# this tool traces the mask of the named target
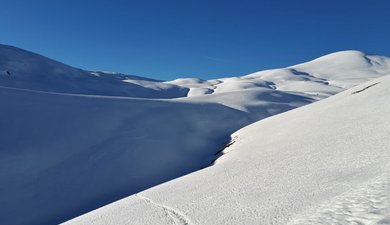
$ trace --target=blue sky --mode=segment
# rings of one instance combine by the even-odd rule
[[[198,77],[206,79],[221,77],[242,75],[265,69],[288,66],[309,60],[322,55],[341,50],[354,49],[382,55],[390,56],[390,1],[386,0],[326,0],[244,1],[181,0],[141,1],[101,0],[24,0],[2,0],[0,10],[0,43],[12,45],[32,51],[83,69],[115,71],[167,80],[179,77]]]

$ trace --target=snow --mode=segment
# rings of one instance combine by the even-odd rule
[[[7,119],[0,122],[2,132],[1,143],[0,171],[2,208],[0,214],[3,222],[7,224],[14,223],[57,223],[66,218],[70,218],[146,188],[199,169],[210,164],[215,158],[213,150],[219,148],[220,143],[225,142],[230,133],[250,122],[243,112],[213,103],[185,103],[155,100],[52,94],[5,88],[0,88],[0,99],[2,103],[0,116]],[[22,213],[23,217],[14,217]],[[231,120],[235,123],[225,123]]]
[[[71,220],[65,224],[248,224],[388,224],[390,208],[389,200],[390,144],[387,140],[390,133],[390,122],[388,118],[390,111],[390,75],[363,84],[321,101],[265,119],[250,125],[232,134],[235,142],[228,147],[214,165],[131,196]]]
[[[311,211],[305,213],[292,220],[289,224],[390,224],[390,184],[389,173],[387,172],[380,176],[363,185],[359,185],[354,189],[321,204]]]
[[[149,98],[173,98],[187,96],[188,89],[172,85],[158,91],[135,84],[123,82],[129,79],[149,81],[156,81],[151,79],[117,73],[107,72],[94,72],[81,70],[47,58],[43,56],[14,47],[5,45],[0,45],[0,71],[4,72],[0,74],[0,84],[3,86],[27,89],[52,92],[56,92],[78,94],[102,95]],[[10,71],[11,75],[5,76],[6,71]]]
[[[390,67],[390,62],[387,57],[371,55],[368,55],[358,51],[344,51],[340,52],[334,53],[319,58],[309,62],[291,67],[298,70],[302,70],[311,74],[316,77],[322,78],[328,80],[330,85],[338,86],[346,89],[369,80],[366,77],[379,77],[387,74]]]
[[[338,93],[355,84],[390,73],[390,58],[367,55],[356,51],[342,52],[322,57],[331,59],[323,63],[309,63],[282,69],[263,71],[245,76],[210,80],[187,78],[166,82],[136,76],[110,72],[86,71],[74,68],[33,53],[10,46],[0,45],[0,118],[7,118],[0,121],[0,181],[0,198],[2,202],[0,213],[2,224],[49,224],[62,222],[107,204],[151,187],[211,165],[219,155],[218,151],[228,142],[233,132],[258,120],[302,106]],[[160,199],[151,198],[148,194],[138,193],[132,201],[136,206],[133,211],[141,215],[144,210],[152,213],[161,220],[145,217],[136,219],[140,224],[152,221],[163,223],[196,223],[197,216],[187,217],[187,205],[179,210],[175,204],[161,204]],[[211,171],[218,171],[218,165],[231,154],[238,154],[233,151],[218,160]],[[336,54],[338,65],[326,70],[327,65]],[[342,77],[349,71],[355,71],[351,76]],[[135,219],[124,216],[123,220],[132,221]],[[227,151],[241,141],[240,137]],[[365,94],[365,90],[355,95]],[[378,84],[367,89],[377,88]],[[203,188],[213,189],[207,185]],[[262,134],[256,130],[254,134]],[[212,184],[207,179],[206,184]]]
[[[261,87],[283,91],[299,92],[308,94],[315,99],[317,95],[321,99],[335,94],[341,91],[367,81],[387,74],[390,70],[390,61],[387,57],[372,55],[368,55],[358,51],[341,51],[324,56],[309,62],[285,68],[262,71],[239,77],[225,78],[206,81],[194,78],[178,79],[173,81],[165,82],[189,88],[188,96],[198,96],[253,89]]]

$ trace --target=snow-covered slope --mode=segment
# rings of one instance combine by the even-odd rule
[[[232,144],[224,150],[224,155],[216,161],[215,165],[142,192],[109,205],[72,220],[67,224],[287,224],[388,224],[390,217],[390,143],[388,139],[390,132],[390,75],[363,84],[319,102],[271,117],[250,125],[234,133]]]
[[[2,86],[53,92],[98,95],[119,96],[149,98],[173,98],[187,96],[188,89],[172,85],[166,85],[158,90],[153,89],[130,83],[123,81],[130,80],[153,81],[159,83],[158,81],[141,77],[116,73],[86,71],[69,66],[37,54],[14,47],[0,44],[0,85]]]
[[[214,154],[231,132],[251,122],[243,112],[214,103],[192,104],[168,101],[121,98],[80,96],[44,93],[4,88],[0,88],[1,109],[0,114],[1,141],[0,152],[0,196],[1,202],[0,217],[3,224],[51,224],[60,222],[146,188],[199,169],[210,164],[215,158]]]
[[[2,202],[0,217],[2,222],[8,224],[49,224],[61,222],[142,190],[208,166],[219,156],[218,150],[229,140],[231,133],[253,122],[324,98],[341,91],[357,82],[353,77],[358,77],[359,81],[368,80],[389,72],[389,58],[368,55],[353,51],[335,53],[338,57],[338,66],[324,72],[327,63],[320,63],[310,66],[310,71],[287,68],[261,72],[246,76],[205,81],[191,78],[167,82],[115,73],[83,71],[26,51],[8,46],[0,46],[0,118],[0,168],[0,198]],[[379,63],[363,64],[362,56],[372,60],[380,58]],[[344,79],[336,76],[354,70],[354,76]],[[337,85],[332,84],[334,80],[338,81]],[[349,57],[355,57],[352,63]]]
[[[117,97],[59,94],[0,87],[0,99],[2,103],[0,113],[1,144],[0,149],[0,171],[2,208],[0,210],[0,217],[5,224],[51,224],[61,222],[150,187],[208,166],[216,159],[218,150],[227,141],[232,132],[254,121],[248,113],[221,104],[197,100],[198,101],[140,99]],[[256,118],[264,117],[308,103],[305,97],[275,91],[269,94],[278,96],[264,96]],[[250,102],[255,101],[248,97],[246,101]]]

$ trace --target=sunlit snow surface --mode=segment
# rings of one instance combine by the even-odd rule
[[[287,68],[264,71],[244,76],[205,81],[200,79],[190,78],[164,82],[151,79],[117,73],[84,71],[14,47],[0,45],[0,127],[1,131],[0,142],[0,197],[2,204],[0,211],[1,222],[7,224],[46,224],[59,223],[140,191],[211,165],[214,160],[221,155],[220,151],[230,139],[232,133],[245,126],[259,120],[330,96],[362,82],[390,73],[390,60],[386,57],[366,55],[356,51],[337,52],[310,62]],[[180,206],[180,210],[173,204],[161,204],[161,201],[140,193],[134,197],[141,208],[133,207],[135,211],[152,210],[161,220],[125,213],[134,223],[174,221],[178,223],[196,223],[198,219],[194,214],[187,218],[188,210],[201,214],[203,210],[193,206]],[[251,177],[236,180],[244,185],[232,190],[220,187],[221,199],[229,195],[239,203],[245,200],[240,198],[242,189],[251,187],[251,181],[264,182]],[[205,199],[210,204],[216,201],[214,216],[221,218],[216,223],[237,222],[233,219],[226,219],[224,209],[218,201],[212,197],[215,193],[210,193],[210,197],[200,195],[199,200]],[[263,221],[260,218],[271,214],[262,214],[258,209],[252,212],[252,205],[238,205],[237,211],[256,215],[253,221]],[[195,188],[203,184],[206,189],[213,182],[194,179],[191,185]],[[266,139],[273,140],[284,127],[272,131],[268,127],[264,132],[273,136]],[[242,165],[242,171],[238,170],[230,177],[234,180],[247,172],[248,168]],[[216,166],[200,171],[215,171],[230,153],[216,161]],[[258,201],[253,202],[266,208],[278,210],[277,204],[269,202],[267,206]],[[191,194],[191,190],[187,192],[173,191],[178,199]],[[257,130],[252,133],[258,142],[265,135]],[[239,146],[243,134],[226,152]],[[315,114],[318,121],[322,121],[326,116]],[[232,155],[238,154],[236,160],[243,154],[232,150]],[[210,179],[220,182],[212,173]],[[276,182],[267,176],[264,181]],[[261,158],[255,161],[263,164]],[[229,203],[231,209],[236,203]]]

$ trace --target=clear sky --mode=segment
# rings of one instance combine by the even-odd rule
[[[2,0],[0,7],[0,43],[17,46],[83,69],[114,71],[167,80],[179,77],[198,77],[206,79],[221,77],[242,75],[265,69],[288,66],[309,60],[335,51],[353,49],[390,56],[390,0],[268,0],[249,1],[243,0],[232,1],[226,0],[178,0],[142,1],[97,0]]]

